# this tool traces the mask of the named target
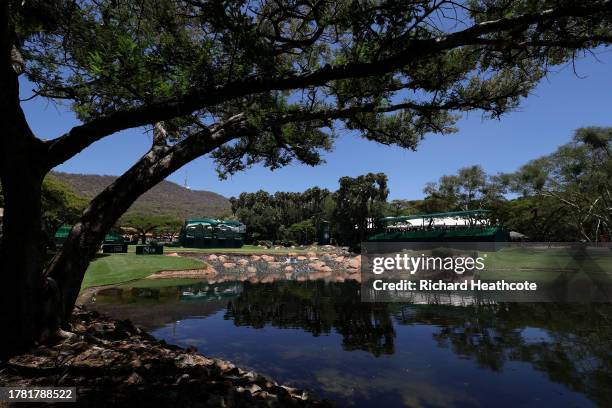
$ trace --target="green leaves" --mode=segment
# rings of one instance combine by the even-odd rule
[[[61,182],[51,175],[47,175],[43,182],[41,198],[42,197],[43,216],[46,226],[50,232],[54,232],[61,224],[73,224],[79,217],[88,204],[88,200],[77,194],[65,184]]]
[[[174,232],[180,230],[183,223],[183,220],[177,217],[170,215],[154,215],[131,212],[124,215],[117,223],[120,227],[129,228],[133,228],[141,234],[144,234],[156,230],[168,229]]]
[[[503,194],[507,191],[503,180],[496,176],[488,176],[480,166],[475,165],[459,169],[456,174],[442,176],[437,183],[428,183],[423,191],[427,196],[424,203],[429,212],[436,212],[462,210],[487,209],[503,198]]]
[[[252,240],[262,239],[271,240],[293,240],[301,243],[314,239],[314,230],[317,223],[325,217],[324,201],[330,196],[329,190],[313,187],[301,193],[283,192],[278,192],[272,195],[262,190],[252,193],[242,193],[239,197],[230,199],[232,206],[232,211],[240,221],[247,225],[247,233]]]
[[[553,66],[569,62],[583,52],[612,42],[612,12],[607,2],[596,0],[577,3],[564,1],[468,1],[464,4],[449,2],[337,1],[297,2],[293,1],[221,2],[162,0],[36,1],[12,2],[18,44],[26,61],[26,73],[42,97],[68,100],[80,119],[87,121],[115,114],[122,120],[99,133],[112,132],[131,126],[141,126],[161,120],[174,127],[174,141],[242,112],[248,119],[248,126],[214,154],[222,177],[259,163],[274,169],[296,160],[309,165],[321,164],[321,153],[332,148],[334,130],[347,128],[374,142],[414,149],[428,133],[452,134],[458,115],[473,110],[495,119],[514,109]],[[135,108],[156,107],[136,122],[126,120]]]
[[[104,72],[103,65],[104,67],[104,62],[102,57],[100,53],[96,51],[88,53],[89,58],[88,65],[89,63],[89,68],[91,71],[93,75],[100,75]]]
[[[368,232],[374,230],[383,214],[386,206],[386,200],[389,193],[387,185],[387,176],[383,173],[369,173],[355,178],[343,177],[339,179],[340,187],[334,194],[335,207],[333,213],[334,225],[338,233],[339,242],[343,245],[348,245],[354,248],[364,241]]]

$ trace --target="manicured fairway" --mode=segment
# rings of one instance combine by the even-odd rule
[[[190,258],[176,257],[157,255],[137,255],[129,253],[127,254],[118,254],[104,255],[97,258],[90,265],[85,275],[81,289],[89,288],[88,287],[121,283],[143,278],[149,275],[162,270],[177,270],[201,268],[206,264],[198,260]]]

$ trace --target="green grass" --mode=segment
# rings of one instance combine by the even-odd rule
[[[517,247],[515,248],[505,248],[499,251],[486,253],[487,259],[486,264],[490,269],[479,273],[479,277],[486,279],[525,280],[529,280],[545,282],[550,281],[563,277],[568,277],[573,279],[583,277],[605,281],[612,279],[612,252],[597,250],[588,251],[588,257],[582,260],[573,258],[570,251],[564,248],[558,249],[548,249],[524,248]],[[478,255],[483,256],[484,252]]]
[[[82,289],[94,286],[117,284],[143,278],[156,272],[163,270],[177,270],[201,268],[205,265],[203,262],[195,259],[179,257],[171,257],[160,255],[138,255],[127,253],[129,254],[113,254],[99,257],[94,260],[89,267],[85,275],[81,288]]]
[[[166,287],[187,286],[204,281],[201,279],[177,278],[179,279],[145,279],[128,282],[121,285],[120,286],[124,288],[161,288]]]
[[[574,269],[583,268],[592,265],[608,271],[612,273],[612,252],[608,251],[589,251],[587,259],[580,261],[572,257],[572,252],[564,248],[558,249],[543,249],[523,248],[518,247],[514,248],[505,248],[499,251],[487,253],[487,263],[491,265],[495,268],[510,268],[549,269],[564,268]]]

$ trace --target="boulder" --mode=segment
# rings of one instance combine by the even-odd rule
[[[214,361],[205,357],[201,355],[185,353],[180,355],[175,358],[175,364],[177,368],[183,369],[196,366],[209,366],[214,364]]]
[[[139,385],[143,383],[144,383],[144,379],[138,373],[134,372],[132,372],[130,376],[125,380],[125,383],[131,385]]]
[[[348,261],[348,267],[354,269],[359,269],[361,266],[361,256],[359,255],[353,258]]]

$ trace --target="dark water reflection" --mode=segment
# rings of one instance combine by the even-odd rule
[[[156,337],[184,346],[193,345],[206,355],[221,357],[271,376],[281,382],[309,389],[342,405],[359,406],[523,406],[612,406],[612,304],[503,304],[466,307],[361,303],[358,283],[292,282],[281,281],[267,284],[243,284],[197,285],[147,290],[135,289],[98,297],[94,305],[98,310],[123,318],[127,317],[151,330]]]

